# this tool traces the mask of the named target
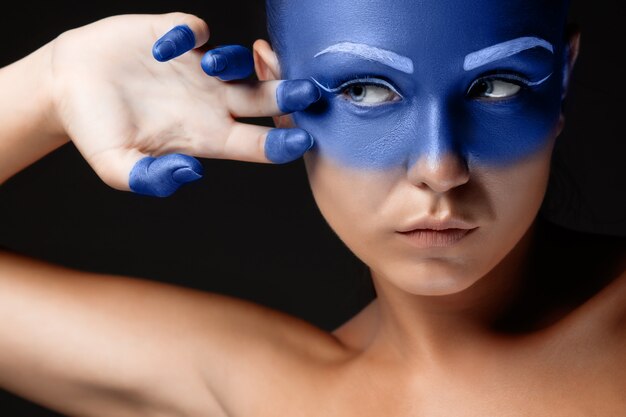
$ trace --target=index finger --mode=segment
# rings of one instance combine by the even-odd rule
[[[321,98],[321,92],[319,88],[313,81],[306,79],[298,80],[282,80],[243,82],[225,85],[225,103],[226,107],[233,117],[266,117],[277,116],[304,110]]]
[[[169,30],[154,43],[152,51],[154,58],[161,62],[164,62],[179,56],[193,49],[204,45],[208,40],[210,35],[209,28],[206,22],[198,17],[190,14],[180,13],[169,13],[171,14],[162,15],[160,21],[154,26],[155,32],[162,33]]]

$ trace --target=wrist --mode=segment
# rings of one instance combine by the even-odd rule
[[[39,129],[42,135],[46,138],[53,144],[59,146],[69,141],[69,138],[63,125],[59,110],[60,108],[58,81],[57,79],[59,75],[55,73],[54,62],[54,50],[56,39],[35,52],[33,58],[37,61],[34,66],[37,70],[34,79],[37,80],[37,94],[35,98],[37,109],[39,124]]]
[[[51,46],[48,44],[9,66],[0,69],[0,103],[0,172],[0,185],[4,181],[50,152],[61,146],[69,140],[58,118],[54,103],[54,82],[50,68]]]

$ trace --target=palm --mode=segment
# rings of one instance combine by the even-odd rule
[[[61,118],[66,130],[87,161],[95,168],[104,160],[109,166],[108,153],[131,149],[139,153],[154,155],[191,151],[200,157],[220,157],[235,121],[224,105],[225,84],[200,72],[201,53],[196,52],[188,53],[171,62],[159,63],[151,55],[153,34],[150,20],[137,16],[126,16],[117,19],[121,29],[104,39],[96,26],[102,22],[93,23],[93,38],[86,41],[84,33],[80,39],[73,40],[71,32],[61,38],[55,52],[55,66],[66,74],[71,73],[70,82],[62,86]],[[98,168],[106,175],[107,166]],[[84,48],[89,43],[90,49]]]
[[[63,128],[89,163],[106,183],[114,188],[161,196],[171,195],[181,184],[200,177],[201,165],[192,156],[269,163],[284,163],[300,157],[313,143],[309,134],[299,129],[276,129],[237,122],[234,118],[276,116],[305,108],[320,97],[318,88],[309,80],[226,83],[205,74],[201,71],[202,54],[195,50],[166,62],[158,62],[152,55],[153,43],[167,30],[165,37],[183,34],[183,47],[168,39],[182,53],[190,48],[189,41],[196,41],[196,47],[207,41],[209,34],[205,23],[197,17],[174,13],[165,15],[132,15],[111,17],[65,33],[55,40],[51,66],[55,93],[55,111]],[[225,47],[209,52],[211,61],[217,56],[226,59],[227,80],[246,78],[253,59],[248,49],[241,47]],[[145,192],[133,186],[136,180],[147,187]]]

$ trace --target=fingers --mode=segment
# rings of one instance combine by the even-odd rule
[[[203,168],[199,161],[190,156],[182,154],[170,154],[165,156],[155,157],[146,156],[137,161],[130,172],[128,182],[129,188],[132,192],[143,195],[157,197],[168,197],[175,193],[182,185],[201,179],[203,175]],[[281,164],[291,162],[299,158],[314,145],[313,138],[305,131],[301,129],[272,129],[260,138],[263,150],[263,157],[254,154],[252,142],[245,147],[238,144],[233,144],[238,154],[231,152],[230,156],[234,159],[276,163]],[[237,133],[245,133],[245,129],[255,130],[256,126],[242,124]],[[246,147],[250,153],[245,155]],[[260,149],[261,145],[255,148]]]
[[[314,141],[311,135],[303,129],[293,128],[295,129],[273,129],[267,135],[264,147],[265,155],[267,159],[274,163],[279,164],[287,163],[295,160],[303,156],[305,152],[309,150],[314,145]]]
[[[314,146],[314,139],[306,131],[297,128],[289,129],[274,129],[243,123],[235,123],[231,129],[220,153],[216,155],[215,150],[201,151],[204,156],[211,158],[229,159],[250,162],[284,164],[298,159]]]
[[[217,77],[224,81],[241,80],[250,76],[254,71],[254,61],[252,53],[249,49],[239,45],[227,45],[210,50],[204,55],[201,61],[201,66],[206,74]]]
[[[321,92],[318,86],[310,80],[288,80],[284,81],[267,81],[263,82],[231,84],[225,90],[226,107],[234,117],[262,117],[275,116],[304,110],[321,98]]]
[[[181,154],[171,154],[158,157],[148,156],[136,150],[120,149],[112,149],[89,158],[89,162],[101,179],[110,186],[116,189],[125,191],[129,190],[139,194],[157,197],[166,197],[171,195],[183,185],[202,178],[203,167],[195,158]]]
[[[321,98],[321,92],[318,86],[310,80],[287,80],[281,82],[278,86],[276,92],[276,99],[279,110],[283,113],[290,113],[304,110]]]
[[[169,30],[164,35],[155,42],[152,52],[155,59],[161,62],[168,61],[204,44],[209,40],[209,29],[207,24],[201,19],[192,15],[181,13],[171,13],[163,16],[163,20],[159,24],[164,26],[154,28],[159,33]]]
[[[147,157],[143,158],[136,163],[132,169],[129,176],[129,186],[132,191],[139,194],[157,197],[168,197],[178,190],[181,186],[188,183],[202,178],[203,169],[201,164],[195,158],[181,154],[171,154],[159,157]]]

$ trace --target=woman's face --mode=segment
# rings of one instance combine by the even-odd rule
[[[514,0],[443,1],[439,0],[331,0],[323,1],[289,0],[281,14],[284,30],[280,35],[284,45],[279,56],[283,79],[308,78],[320,85],[323,99],[309,110],[292,115],[294,123],[312,133],[317,146],[304,157],[312,190],[325,219],[353,252],[372,268],[376,279],[383,279],[411,293],[426,295],[452,294],[467,288],[496,266],[524,235],[540,207],[548,179],[551,154],[555,138],[560,133],[564,70],[563,10],[544,1]],[[402,233],[413,229],[441,228],[452,229],[438,232]],[[427,221],[444,220],[436,226]]]

